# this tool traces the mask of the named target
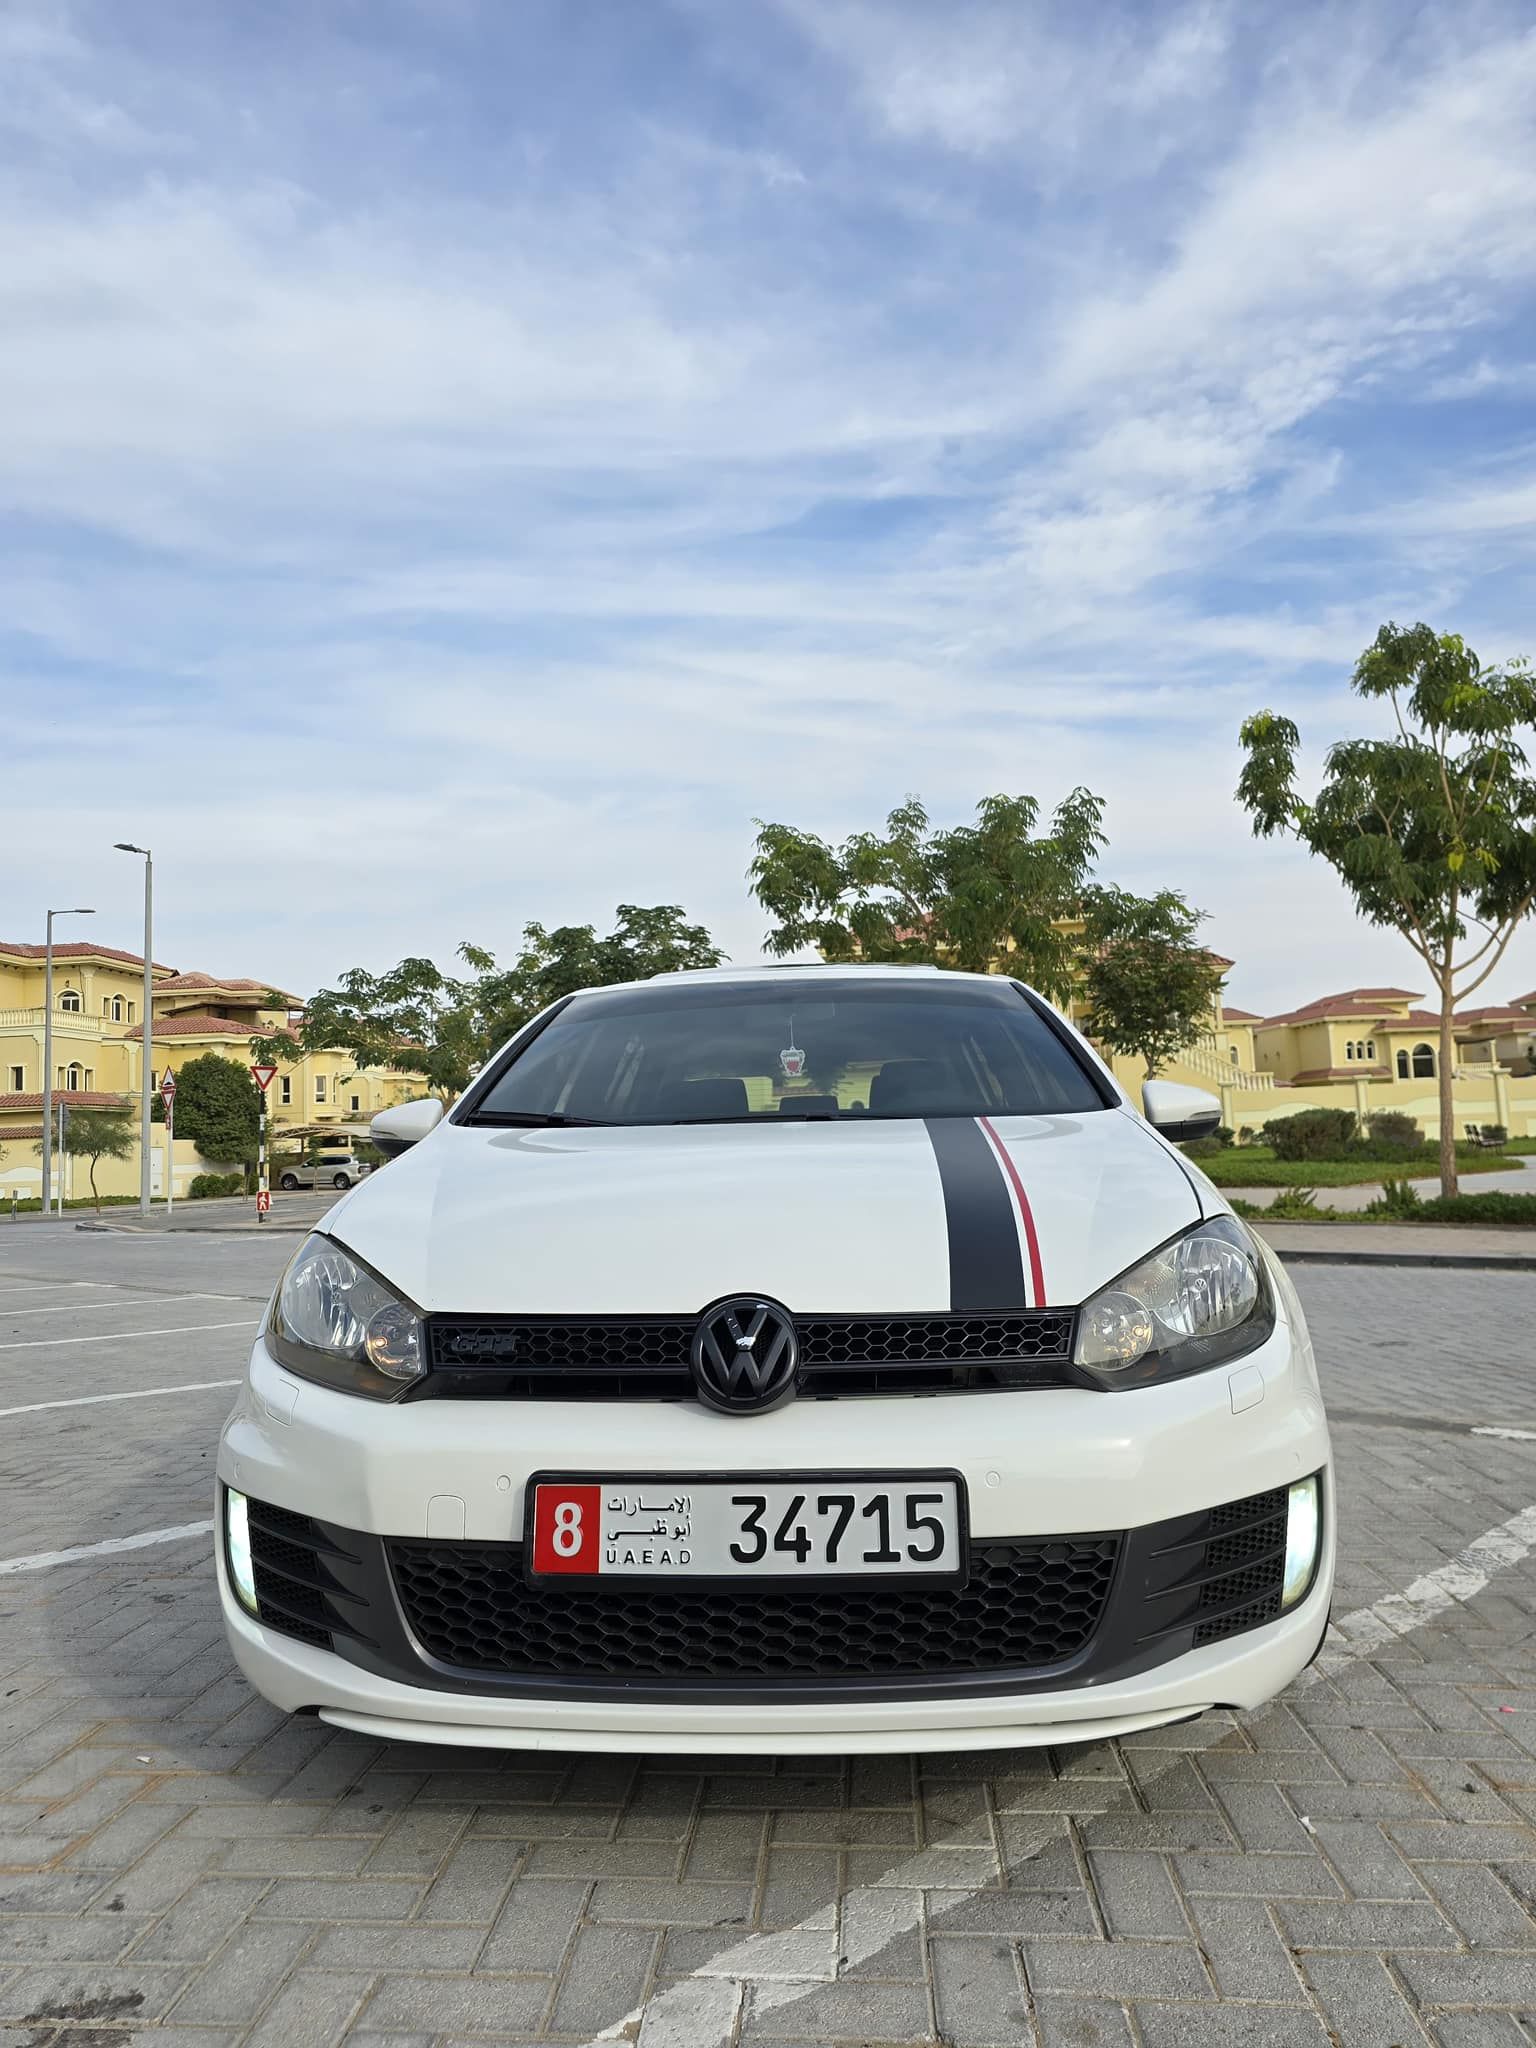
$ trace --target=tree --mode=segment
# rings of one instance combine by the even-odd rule
[[[465,942],[456,951],[468,974],[446,976],[431,960],[412,956],[379,977],[353,969],[309,1002],[297,1041],[282,1035],[252,1040],[252,1057],[290,1063],[298,1052],[343,1048],[360,1067],[385,1066],[421,1075],[429,1091],[451,1098],[465,1087],[472,1074],[507,1038],[551,1003],[581,988],[646,978],[657,973],[718,965],[725,957],[705,927],[687,922],[681,907],[620,904],[613,931],[600,939],[593,925],[561,927],[551,931],[534,922],[524,927],[522,951],[508,967],[498,967],[492,953]]]
[[[1145,899],[1109,886],[1091,890],[1084,904],[1084,943],[1088,961],[1080,983],[1093,1037],[1109,1051],[1144,1058],[1148,1079],[1207,1028],[1225,966],[1195,941],[1204,916],[1171,890]]]
[[[1431,976],[1439,1004],[1439,1142],[1442,1194],[1456,1193],[1453,1011],[1495,970],[1536,897],[1536,792],[1520,735],[1536,724],[1536,685],[1524,660],[1487,670],[1460,636],[1387,623],[1355,665],[1351,687],[1362,699],[1390,704],[1396,736],[1342,740],[1327,753],[1322,789],[1311,803],[1298,795],[1295,768],[1300,735],[1293,721],[1265,710],[1240,728],[1246,758],[1237,793],[1261,836],[1287,831],[1338,871],[1362,915],[1407,939]]]
[[[837,848],[795,827],[761,821],[748,874],[753,894],[776,921],[765,937],[766,950],[780,957],[814,945],[828,961],[925,962],[985,973],[1002,963],[1048,993],[1066,997],[1074,981],[1079,944],[1063,922],[1077,918],[1103,838],[1101,799],[1078,787],[1056,808],[1047,833],[1035,837],[1041,807],[1030,795],[992,795],[978,804],[975,824],[934,831],[920,798],[909,796],[886,820],[885,834],[856,833]]]
[[[256,1158],[259,1112],[258,1092],[246,1066],[211,1052],[187,1062],[178,1072],[174,1111],[174,1135],[190,1140],[205,1158],[249,1164]]]
[[[125,1108],[71,1109],[64,1118],[63,1150],[68,1156],[88,1159],[90,1187],[94,1206],[99,1214],[101,1204],[96,1182],[96,1166],[102,1158],[124,1160],[134,1156],[137,1143],[133,1109]],[[43,1147],[40,1142],[36,1149],[40,1155]]]

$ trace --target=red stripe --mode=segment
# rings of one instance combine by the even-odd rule
[[[1033,1305],[1038,1307],[1047,1305],[1039,1243],[1031,1207],[1019,1174],[1009,1153],[987,1117],[979,1116],[977,1121],[991,1144],[1015,1195],[1023,1224],[1029,1257]]]

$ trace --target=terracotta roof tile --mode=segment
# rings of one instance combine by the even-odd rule
[[[264,1000],[269,993],[276,995],[284,1002],[291,1004],[298,1000],[287,992],[274,988],[272,983],[249,978],[214,976],[198,970],[174,975],[156,986],[156,994],[192,991],[212,991],[232,993],[251,993]]]
[[[1222,1004],[1222,1015],[1224,1021],[1244,1023],[1256,1023],[1265,1021],[1260,1015],[1228,1005]]]
[[[251,1024],[239,1020],[202,1013],[180,1013],[153,1019],[153,1040],[157,1042],[170,1036],[217,1036],[249,1039],[253,1034]],[[123,1034],[124,1040],[137,1041],[142,1038],[142,1024],[136,1024]]]
[[[1324,1080],[1341,1079],[1385,1079],[1390,1077],[1388,1067],[1383,1063],[1355,1062],[1345,1066],[1335,1066],[1301,1071],[1291,1077],[1293,1084],[1300,1085]]]
[[[81,941],[54,941],[53,954],[56,963],[64,959],[81,960],[104,960],[124,963],[142,969],[143,955]],[[46,959],[46,944],[0,942],[0,958],[9,957],[40,961]],[[153,972],[170,975],[175,972],[159,963],[153,963]]]

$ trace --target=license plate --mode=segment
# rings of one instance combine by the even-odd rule
[[[730,1477],[537,1476],[529,1485],[525,1556],[530,1577],[666,1580],[800,1580],[835,1577],[961,1582],[966,1574],[963,1486],[955,1473],[856,1476]]]

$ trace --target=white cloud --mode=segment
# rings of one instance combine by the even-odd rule
[[[13,10],[0,34],[0,364],[0,687],[23,768],[7,818],[14,915],[94,873],[96,841],[154,833],[175,960],[311,983],[356,959],[511,940],[524,918],[602,917],[618,897],[680,899],[749,952],[762,923],[741,885],[754,813],[848,832],[915,787],[951,817],[997,786],[1054,797],[1080,779],[1108,795],[1115,874],[1190,891],[1253,1008],[1352,980],[1404,978],[1393,940],[1362,934],[1327,875],[1250,835],[1232,803],[1237,722],[1262,700],[1299,711],[1308,734],[1348,728],[1342,679],[1383,616],[1432,616],[1502,648],[1527,615],[1532,495],[1519,466],[1441,444],[1415,462],[1413,408],[1467,360],[1478,391],[1501,384],[1536,265],[1535,41],[1495,9],[1391,45],[1386,13],[1248,15],[1219,7],[1105,15],[792,3],[666,17],[685,42],[613,79],[557,23],[496,71],[497,11],[386,10],[364,44],[346,9],[305,16],[328,37],[311,71],[235,64],[212,40],[128,50],[100,11]],[[1478,582],[1491,548],[1512,572],[1498,588]]]

